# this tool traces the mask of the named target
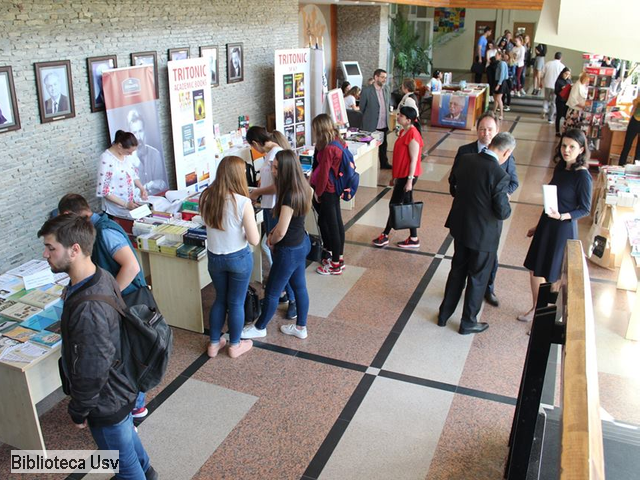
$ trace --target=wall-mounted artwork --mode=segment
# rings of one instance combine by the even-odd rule
[[[70,60],[61,61],[41,62],[34,64],[35,70],[41,122],[44,123],[75,117],[75,110]]]
[[[153,51],[147,52],[139,52],[131,54],[131,66],[148,65],[153,65],[154,74],[155,90],[155,96],[157,100],[159,98],[158,77],[158,71],[157,52]]]
[[[465,28],[464,27],[466,14],[465,8],[434,8],[434,22],[433,31],[436,32],[445,33],[456,32]]]
[[[168,53],[168,57],[169,61],[184,60],[190,58],[190,50],[188,46],[183,48],[179,48],[169,49]]]
[[[117,68],[117,58],[114,54],[109,56],[93,57],[87,59],[87,67],[89,82],[91,109],[92,112],[104,111],[105,109],[104,93],[102,81],[102,75],[105,70]]]
[[[0,67],[0,133],[3,133],[20,129],[20,120],[18,110],[12,71],[10,66]]]
[[[208,63],[210,72],[211,86],[214,87],[219,86],[219,63],[218,46],[200,46],[200,57],[208,58]]]
[[[231,43],[227,45],[227,83],[236,83],[244,80],[244,68],[243,47],[243,43]]]

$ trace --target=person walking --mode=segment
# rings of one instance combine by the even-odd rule
[[[561,60],[562,56],[562,52],[556,52],[554,55],[554,59],[545,64],[542,74],[542,80],[544,88],[544,100],[542,118],[547,117],[549,124],[553,122],[554,115],[556,114],[555,109],[556,106],[555,101],[555,85],[558,78],[565,67]]]

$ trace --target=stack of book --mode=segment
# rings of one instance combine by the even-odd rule
[[[194,260],[198,260],[204,257],[207,252],[206,248],[193,245],[183,245],[182,247],[178,248],[177,252],[177,256],[182,258]]]
[[[154,252],[160,252],[159,244],[165,240],[165,236],[157,233],[149,233],[137,237],[138,249],[142,250]]]
[[[177,256],[177,250],[184,244],[181,242],[175,242],[169,241],[165,239],[164,241],[159,244],[159,251],[161,254],[174,257]]]
[[[176,225],[172,223],[168,223],[157,227],[153,233],[164,236],[168,241],[175,242],[182,242],[182,236],[188,231],[188,227],[179,225]]]
[[[183,243],[186,245],[192,245],[207,248],[207,235],[206,228],[198,228],[196,229],[189,229],[183,236]]]

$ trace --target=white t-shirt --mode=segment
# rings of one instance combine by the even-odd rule
[[[284,150],[278,146],[273,148],[265,154],[264,162],[260,171],[260,187],[263,188],[273,185],[274,181],[271,171],[271,165],[277,152]],[[261,207],[270,209],[275,207],[276,199],[276,194],[266,194],[262,196],[261,203]]]
[[[512,50],[516,55],[516,66],[519,67],[524,67],[525,61],[525,56],[526,50],[523,44],[519,47],[517,46],[512,49]]]
[[[356,106],[356,98],[352,95],[350,95],[344,98],[345,106],[346,109],[353,109],[354,106]]]
[[[554,60],[549,61],[545,64],[544,68],[543,83],[545,88],[553,89],[555,88],[555,84],[560,74],[565,67],[561,60],[554,59]]]
[[[487,51],[487,55],[486,55],[489,60],[496,55],[497,51],[497,49],[493,48],[495,49],[490,49]]]
[[[215,254],[228,254],[236,252],[245,248],[248,244],[243,224],[243,214],[245,206],[251,199],[237,194],[232,194],[236,202],[235,208],[230,196],[227,199],[225,204],[222,222],[223,230],[214,229],[208,225],[206,226],[207,234],[207,245],[209,251]]]

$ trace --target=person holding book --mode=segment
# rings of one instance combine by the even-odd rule
[[[58,210],[60,214],[66,214],[73,213],[89,219],[93,225],[96,232],[96,236],[91,255],[93,263],[111,274],[115,279],[120,289],[124,300],[129,306],[139,303],[139,298],[136,292],[142,288],[147,288],[147,284],[141,267],[129,237],[119,224],[109,218],[106,213],[101,214],[93,213],[86,199],[82,195],[71,193],[62,197],[58,204]],[[145,393],[140,391],[132,413],[133,418],[144,418],[148,413],[145,403]]]
[[[220,335],[228,314],[229,342],[228,355],[232,358],[237,358],[251,349],[253,344],[250,340],[241,340],[241,334],[244,323],[244,305],[253,266],[253,256],[249,244],[255,246],[261,241],[247,185],[245,161],[237,156],[228,156],[223,158],[217,170],[215,181],[201,194],[199,208],[207,229],[208,268],[216,293],[216,297],[210,312],[209,322],[210,340],[207,350],[208,357],[214,358],[226,344],[226,339]]]
[[[305,230],[305,218],[311,207],[311,189],[302,171],[300,163],[294,152],[288,149],[277,153],[272,165],[277,189],[277,199],[274,213],[278,220],[276,227],[269,233],[268,244],[273,249],[273,263],[266,287],[262,312],[256,323],[243,328],[242,339],[261,338],[266,336],[266,328],[276,310],[280,294],[286,283],[290,283],[294,293],[297,305],[297,315],[296,324],[282,325],[280,329],[282,333],[304,339],[308,336],[306,324],[309,307],[309,297],[307,289],[305,273],[306,267],[306,258],[311,248],[309,237]]]
[[[517,317],[518,321],[528,322],[533,319],[540,285],[545,282],[552,283],[552,291],[558,291],[562,270],[562,266],[567,240],[579,238],[577,220],[589,214],[591,206],[592,179],[588,169],[589,151],[585,134],[579,129],[569,129],[562,136],[556,150],[554,159],[557,163],[549,185],[557,185],[557,195],[558,211],[542,212],[538,224],[528,230],[527,237],[533,237],[524,265],[529,270],[532,295],[532,307],[528,312]]]
[[[113,144],[100,156],[96,195],[102,199],[102,205],[107,214],[118,217],[131,218],[130,211],[140,206],[136,201],[138,195],[135,191],[136,186],[139,190],[139,198],[145,200],[149,197],[136,172],[130,157],[137,149],[138,141],[133,133],[117,130]]]
[[[89,219],[73,214],[64,214],[48,219],[37,233],[44,241],[44,256],[54,273],[66,272],[69,276],[70,282],[64,293],[64,303],[61,321],[62,342],[61,373],[63,387],[70,396],[68,412],[74,425],[79,429],[89,428],[99,450],[119,450],[119,469],[118,478],[143,479],[157,479],[158,475],[150,464],[149,458],[134,428],[131,412],[138,394],[138,388],[121,369],[114,368],[118,361],[118,353],[121,349],[120,315],[115,309],[108,307],[101,301],[84,297],[99,295],[112,298],[117,302],[120,287],[109,273],[94,264],[91,258],[96,233]]]

